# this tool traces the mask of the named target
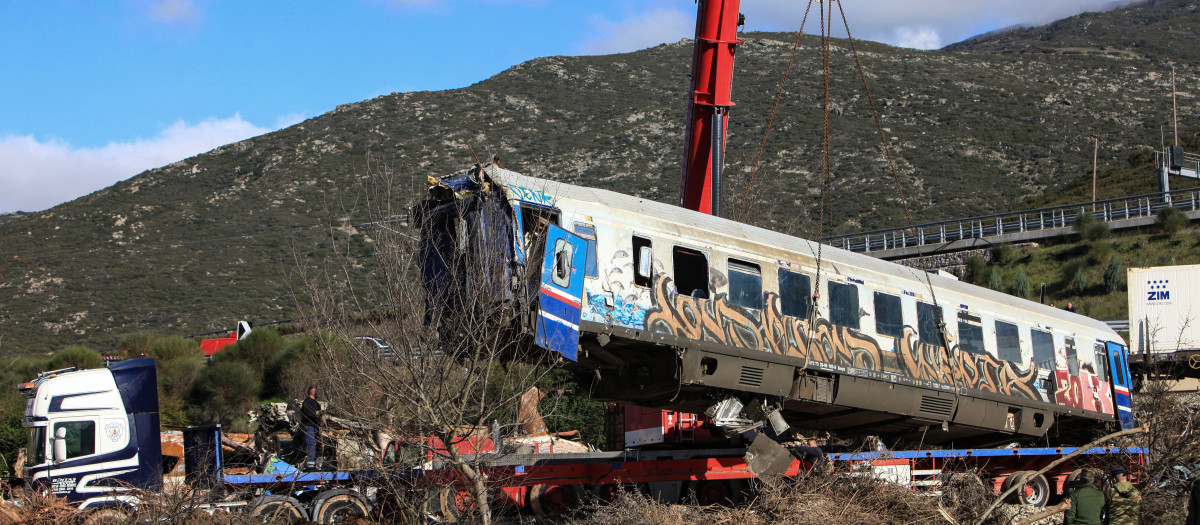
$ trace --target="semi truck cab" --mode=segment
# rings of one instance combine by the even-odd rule
[[[154,359],[134,359],[117,363],[103,369],[77,370],[70,369],[39,374],[38,378],[19,386],[26,399],[22,426],[29,428],[28,459],[22,474],[27,486],[49,491],[82,509],[132,505],[132,489],[156,490],[162,487],[161,456],[156,372]]]

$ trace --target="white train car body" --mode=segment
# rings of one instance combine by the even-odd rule
[[[510,263],[513,296],[533,310],[537,345],[561,354],[597,399],[700,412],[724,394],[777,402],[793,428],[888,435],[916,435],[928,442],[985,443],[1035,436],[1068,436],[1111,424],[1132,427],[1126,344],[1103,322],[951,279],[737,222],[618,193],[529,177],[494,166],[442,178],[424,204],[427,254],[497,245],[499,236],[506,235],[507,248],[475,248]],[[431,213],[436,209],[468,209],[490,199],[490,210],[467,220],[470,213]],[[426,283],[435,289],[456,278],[444,271],[426,270]],[[473,244],[460,235],[490,237]],[[438,235],[447,240],[438,247],[427,241]]]

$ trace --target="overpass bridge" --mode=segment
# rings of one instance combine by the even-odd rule
[[[1077,234],[1073,226],[1082,215],[1090,214],[1109,225],[1111,231],[1155,224],[1155,214],[1162,209],[1171,206],[1181,210],[1192,220],[1200,219],[1200,187],[1183,190],[1162,192],[1105,200],[935,222],[908,227],[885,229],[830,237],[822,240],[825,244],[885,259],[901,259],[910,257],[984,248],[994,244],[1035,241]]]

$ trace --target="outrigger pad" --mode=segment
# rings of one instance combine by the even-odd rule
[[[758,477],[780,475],[786,472],[791,465],[794,458],[788,450],[773,439],[762,433],[758,433],[745,455],[745,460],[750,470]]]

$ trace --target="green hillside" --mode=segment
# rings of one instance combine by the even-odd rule
[[[108,349],[126,336],[146,329],[185,334],[228,328],[241,319],[260,322],[292,318],[302,310],[302,272],[351,255],[347,284],[369,291],[374,285],[370,220],[399,215],[429,177],[464,169],[478,156],[500,155],[505,166],[538,177],[609,188],[664,202],[674,202],[678,188],[690,43],[682,42],[619,55],[535,58],[467,88],[433,92],[396,93],[342,106],[297,125],[158,168],[44,212],[0,217],[0,356],[49,352],[75,342]],[[1003,211],[1091,174],[1093,132],[1105,137],[1101,166],[1129,165],[1129,152],[1159,146],[1161,126],[1170,114],[1169,60],[1183,79],[1200,73],[1200,47],[1147,44],[1165,22],[1177,28],[1200,22],[1196,7],[1178,0],[1103,15],[1084,14],[1043,28],[993,35],[939,51],[920,51],[864,42],[857,44],[905,192],[903,203],[894,186],[848,42],[837,41],[832,51],[831,114],[833,231],[843,233],[904,223],[904,203],[919,223]],[[820,187],[822,61],[815,36],[803,39],[747,202],[740,201],[792,49],[793,34],[750,33],[738,54],[728,152],[729,208],[741,221],[798,235],[816,237]],[[1180,82],[1181,121],[1194,124],[1200,114],[1194,82]],[[1019,44],[1052,46],[1062,38],[1061,52],[1021,53]],[[1067,53],[1082,37],[1101,53]],[[1149,28],[1130,39],[1130,25]],[[1146,25],[1148,8],[1156,22]]]

